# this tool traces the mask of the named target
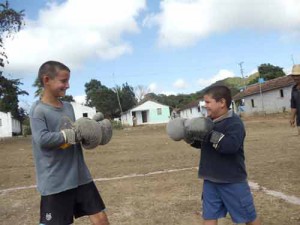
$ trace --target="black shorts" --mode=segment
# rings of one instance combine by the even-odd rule
[[[105,205],[100,195],[94,182],[82,185],[74,189],[72,189],[59,193],[51,195],[41,197],[40,212],[40,223],[47,225],[68,225],[73,223],[73,218],[76,218],[87,215],[92,215],[102,211],[105,209]]]

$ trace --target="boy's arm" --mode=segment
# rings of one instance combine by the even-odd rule
[[[296,112],[297,112],[296,108],[291,108],[291,115],[290,120],[290,124],[293,128],[295,126]]]
[[[238,152],[243,144],[245,135],[244,126],[240,123],[235,122],[233,123],[232,123],[226,127],[226,133],[222,133],[214,131],[212,132],[210,137],[210,141],[217,152],[224,154],[232,154]]]
[[[50,132],[47,127],[46,122],[44,119],[35,117],[30,117],[30,122],[33,140],[43,148],[52,149],[57,148],[64,144],[65,140],[63,135],[60,131],[56,132]]]

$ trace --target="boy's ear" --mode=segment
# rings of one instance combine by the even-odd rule
[[[225,98],[221,98],[220,101],[221,102],[223,106],[227,107]]]
[[[42,79],[43,81],[44,86],[48,83],[51,78],[49,76],[45,75],[44,75]]]

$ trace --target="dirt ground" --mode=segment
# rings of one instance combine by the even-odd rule
[[[115,130],[112,140],[108,145],[97,148],[99,149],[85,151],[85,158],[107,207],[107,211],[111,225],[192,225],[201,224],[201,204],[200,197],[202,189],[202,180],[197,179],[197,168],[201,152],[184,143],[171,141],[166,134],[164,125],[127,128],[122,130]],[[296,136],[297,130],[289,127],[287,114],[274,116],[243,118],[247,133],[245,144],[246,162],[249,177],[249,181],[257,183],[261,188],[252,189],[257,210],[263,225],[300,225],[300,201],[300,136]],[[30,137],[0,140],[0,224],[7,225],[38,225],[39,213],[39,194],[35,188],[35,174]],[[281,192],[288,196],[295,196],[297,204],[289,202],[281,198],[270,195],[266,190]],[[88,218],[80,218],[73,223],[77,225],[90,224]],[[229,217],[220,220],[219,225],[233,225]]]

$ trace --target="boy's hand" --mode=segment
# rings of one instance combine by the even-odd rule
[[[223,133],[215,131],[212,131],[210,135],[210,141],[213,145],[214,148],[217,149],[219,143],[225,135]]]
[[[290,125],[293,127],[295,127],[295,119],[290,119]]]

